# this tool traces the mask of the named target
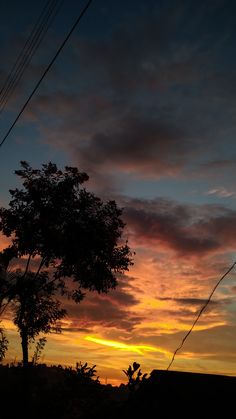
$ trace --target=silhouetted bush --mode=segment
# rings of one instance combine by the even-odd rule
[[[8,341],[1,327],[0,330],[0,362],[4,359],[6,351],[7,351],[8,347]]]
[[[40,337],[36,344],[34,353],[32,359],[32,363],[33,365],[37,365],[39,361],[47,341],[46,337],[42,337],[41,339]]]
[[[95,378],[97,370],[95,369],[96,365],[89,367],[87,363],[83,364],[80,362],[78,363],[77,361],[76,366],[76,372],[78,377],[81,382],[86,382],[95,381],[96,383],[100,383],[99,378],[100,377],[96,377],[96,380]]]
[[[128,379],[128,388],[132,391],[133,391],[139,387],[140,383],[144,382],[147,376],[147,373],[143,374],[141,371],[140,366],[141,365],[135,362],[134,361],[133,366],[129,365],[128,369],[123,371],[126,375]]]
[[[143,384],[141,375],[141,384],[136,391],[130,392],[127,385],[115,386],[98,384],[93,378],[83,382],[78,377],[76,368],[65,368],[59,365],[50,367],[40,364],[36,366],[31,365],[26,369],[15,363],[14,367],[0,365],[0,386],[1,404],[0,419],[16,419],[21,417],[27,419],[126,419],[144,417],[156,417],[163,419],[178,417],[189,419],[197,412],[199,417],[214,417],[212,409],[215,405],[218,410],[223,408],[222,417],[227,418],[233,415],[229,413],[234,407],[234,396],[236,388],[236,378],[232,377],[162,371],[154,370]],[[133,379],[138,373],[139,367],[137,363],[129,369]]]

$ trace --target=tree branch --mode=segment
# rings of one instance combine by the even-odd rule
[[[42,268],[45,263],[45,257],[42,257],[42,258],[37,271],[35,275],[35,279],[36,279],[40,272]]]
[[[4,304],[1,305],[0,310],[0,316],[2,316],[2,315],[10,303],[11,301],[11,299],[9,300]]]
[[[25,278],[26,275],[29,269],[31,257],[32,257],[32,254],[29,254],[26,266],[25,271],[22,277],[22,279]]]

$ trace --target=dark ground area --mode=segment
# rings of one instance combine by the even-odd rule
[[[184,373],[172,371],[164,371],[154,370],[149,378],[137,389],[133,392],[129,391],[126,386],[114,387],[102,385],[95,382],[81,382],[74,372],[61,368],[40,366],[29,368],[26,372],[20,367],[13,367],[9,368],[0,366],[0,398],[1,402],[0,419],[22,418],[27,419],[84,419],[107,418],[112,419],[153,418],[173,418],[177,417],[186,418],[198,417],[205,418],[221,417],[226,418],[234,418],[236,406],[236,377],[221,376],[204,374]]]

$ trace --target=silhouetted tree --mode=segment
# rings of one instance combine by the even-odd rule
[[[5,356],[5,354],[8,348],[8,341],[6,337],[2,328],[0,326],[0,362],[2,361]]]
[[[23,358],[23,365],[28,366],[28,347],[30,342],[34,342],[35,338],[42,332],[45,333],[49,333],[52,331],[60,331],[60,327],[56,322],[65,316],[66,311],[60,307],[60,302],[55,299],[54,295],[57,289],[55,283],[49,280],[47,272],[42,272],[38,274],[37,280],[35,280],[35,273],[29,271],[24,277],[19,269],[15,274],[15,284],[11,286],[11,291],[13,294],[12,300],[13,302],[14,322],[18,329],[20,334]]]
[[[18,304],[15,313],[15,321],[21,334],[21,338],[26,341],[37,335],[38,331],[44,331],[44,326],[38,326],[32,310],[28,311],[27,301],[35,295],[30,285],[37,281],[41,287],[42,270],[50,269],[51,279],[47,282],[53,284],[77,302],[83,299],[85,290],[105,292],[117,286],[117,274],[127,271],[132,262],[132,254],[127,243],[120,243],[124,227],[122,219],[122,209],[118,208],[115,201],[102,202],[102,200],[81,186],[88,178],[88,174],[79,172],[76,167],[65,167],[64,171],[59,170],[55,164],[50,163],[42,165],[42,169],[34,169],[26,162],[21,162],[22,169],[14,171],[23,183],[23,188],[10,190],[11,198],[8,208],[0,208],[0,231],[6,236],[11,238],[11,245],[2,252],[5,271],[11,261],[15,257],[22,260],[25,264],[24,270],[21,274],[16,276],[16,281],[7,282],[7,292],[1,294],[0,300],[14,301]],[[68,291],[67,282],[69,277],[74,286]],[[25,333],[23,330],[28,321],[30,325]],[[49,306],[45,302],[44,311]],[[34,274],[31,268],[34,261]],[[25,288],[25,280],[29,289]],[[47,292],[47,299],[51,296]],[[18,287],[14,287],[17,281]],[[25,349],[26,360],[26,344]]]
[[[41,337],[37,342],[35,348],[34,353],[32,357],[32,363],[33,365],[37,365],[42,354],[43,349],[44,350],[46,343],[47,342],[46,337]]]
[[[7,295],[7,286],[6,271],[3,258],[2,256],[2,252],[0,252],[0,316],[3,311],[5,306],[4,301]],[[8,341],[6,337],[2,327],[0,325],[0,362],[2,361],[5,356],[8,346]]]
[[[15,249],[13,245],[12,245],[0,252],[0,316],[6,308],[10,301],[9,296],[10,282],[11,284],[12,278],[14,281],[14,273],[10,272],[8,272],[8,267],[10,262],[16,255],[17,254]]]

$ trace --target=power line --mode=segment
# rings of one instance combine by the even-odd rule
[[[221,282],[229,273],[234,267],[236,264],[236,262],[234,262],[232,266],[228,269],[218,281],[214,287],[205,303],[202,307],[200,311],[197,316],[188,332],[187,332],[178,348],[177,348],[173,354],[171,361],[166,369],[169,370],[175,359],[175,357],[177,353],[183,346],[186,340],[192,331],[199,319],[203,312],[206,308],[210,302],[213,295],[217,288]]]
[[[22,55],[24,55],[26,50],[27,50],[29,44],[34,36],[36,29],[37,31],[37,26],[39,25],[42,18],[51,0],[49,0],[44,7],[32,30],[30,34],[16,60],[14,63],[9,75],[7,77],[0,91],[0,96],[4,95],[4,94],[8,88],[11,81],[14,76],[15,73],[16,75],[17,69],[18,69],[22,59]]]
[[[0,147],[3,145],[12,130],[27,106],[34,94],[37,90],[48,72],[56,60],[66,43],[69,39],[75,29],[86,12],[93,0],[89,0],[86,4],[67,35],[59,48],[53,58],[49,64],[41,77],[37,83],[26,101],[12,124],[0,143]]]
[[[16,67],[18,66],[18,62],[21,60],[21,56],[24,52],[29,42],[32,37],[34,32],[35,32],[36,28],[40,21],[42,17],[42,16],[46,9],[50,0],[49,0],[45,6],[44,7],[42,11],[33,28],[29,37],[26,41],[23,47],[14,64],[10,73],[3,84],[3,85],[0,91],[0,95],[2,95],[8,84],[8,83],[12,76],[15,71]]]
[[[48,30],[56,16],[64,0],[59,1],[57,0],[49,0],[43,9],[32,30],[30,35],[25,43],[23,48],[20,53],[15,62],[10,73],[5,81],[3,86],[0,92],[0,114],[1,114],[20,81],[31,60],[35,53],[38,49]]]
[[[48,30],[58,11],[56,9],[54,14],[53,14],[57,1],[53,0],[51,6],[49,1],[44,9],[33,30],[18,58],[14,65],[10,75],[5,83],[5,87],[2,88],[1,108],[0,113],[2,112],[6,104],[13,93],[18,84],[21,79],[23,74],[28,66],[33,56],[37,50]],[[47,13],[43,17],[44,10]],[[44,19],[40,22],[41,18]],[[47,7],[50,9],[47,11]]]

